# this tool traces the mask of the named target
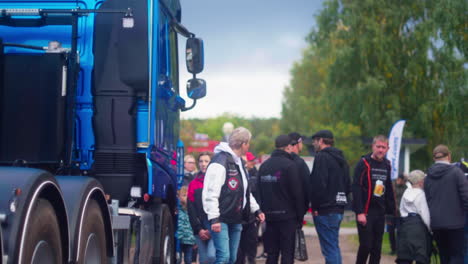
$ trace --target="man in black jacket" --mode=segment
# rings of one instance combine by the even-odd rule
[[[299,175],[302,181],[302,184],[304,196],[305,207],[304,216],[309,208],[309,200],[308,191],[310,172],[308,165],[305,163],[304,159],[299,156],[300,152],[302,151],[303,145],[303,136],[296,132],[293,132],[288,135],[292,140],[292,145],[290,154],[291,154],[293,160],[297,166]]]
[[[250,216],[244,221],[242,225],[242,229],[241,238],[238,250],[237,257],[235,264],[245,264],[247,259],[247,264],[256,264],[256,259],[255,261],[257,250],[257,235],[258,233],[257,222],[254,214],[250,214]],[[255,166],[255,161],[256,157],[250,152],[247,152],[243,158],[245,161],[245,169],[247,170],[249,187],[252,194],[255,199],[257,196],[256,192],[257,176],[258,171]]]
[[[304,212],[304,197],[301,185],[301,180],[298,174],[297,168],[289,153],[292,141],[288,135],[281,135],[276,138],[275,143],[276,148],[269,159],[264,162],[259,169],[257,189],[260,207],[266,216],[267,225],[264,237],[264,245],[267,255],[267,264],[278,264],[279,254],[282,256],[281,263],[284,264],[294,263],[294,249],[295,231],[296,227],[301,226]]]
[[[358,163],[355,168],[353,186],[353,209],[357,217],[358,226],[359,246],[356,262],[358,264],[362,264],[366,263],[368,258],[370,264],[376,264],[380,262],[382,241],[385,223],[385,214],[395,216],[396,212],[395,199],[391,178],[391,166],[389,161],[385,157],[389,147],[388,142],[388,138],[382,135],[379,135],[373,138],[372,149],[372,153],[365,155]]]
[[[438,145],[433,151],[433,156],[435,164],[429,168],[425,182],[424,189],[429,209],[434,240],[435,240],[439,249],[441,264],[450,263],[463,263],[464,259],[464,233],[465,215],[468,210],[468,183],[462,171],[457,167],[450,164],[451,156],[450,152],[447,146],[443,145]]]
[[[315,157],[312,172],[310,176],[310,192],[311,207],[313,211],[314,221],[319,238],[322,253],[327,263],[338,264],[342,263],[339,245],[339,230],[341,222],[343,218],[344,208],[347,203],[347,196],[350,191],[349,167],[343,155],[342,151],[334,147],[334,140],[332,132],[328,130],[321,130],[314,134],[312,137],[314,147],[317,153]]]

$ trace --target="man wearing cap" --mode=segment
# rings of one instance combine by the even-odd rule
[[[382,242],[385,223],[385,215],[396,216],[395,198],[391,178],[391,166],[389,161],[385,157],[389,147],[387,136],[379,135],[373,138],[372,148],[372,152],[364,156],[357,164],[354,171],[353,192],[353,209],[356,215],[358,224],[359,247],[357,255],[356,264],[366,264],[369,257],[369,263],[374,264],[380,263]]]
[[[255,198],[257,195],[256,187],[258,171],[255,165],[256,165],[256,159],[255,155],[251,152],[247,152],[245,156],[246,164],[246,168],[248,172],[249,178],[249,184],[251,192],[254,196]]]
[[[339,245],[339,230],[341,222],[343,218],[344,208],[347,203],[347,196],[350,191],[349,167],[343,155],[342,151],[334,147],[334,138],[332,132],[328,130],[320,130],[312,136],[313,144],[316,151],[313,168],[310,177],[310,187],[309,191],[310,195],[311,207],[313,211],[314,221],[319,238],[322,253],[327,264],[332,263],[342,263]]]
[[[310,172],[309,168],[303,159],[299,155],[302,150],[303,146],[303,138],[298,132],[293,132],[288,135],[292,139],[291,152],[292,159],[297,166],[299,175],[302,180],[302,185],[304,194],[305,210],[304,215],[306,214],[309,207],[309,203],[308,190],[309,182]]]
[[[264,245],[267,256],[266,264],[271,264],[278,263],[280,253],[282,264],[294,263],[294,252],[295,230],[298,226],[302,226],[302,222],[304,211],[304,197],[301,185],[301,179],[298,174],[297,167],[291,158],[290,151],[292,140],[288,135],[281,135],[276,138],[275,143],[276,149],[272,152],[271,157],[262,164],[259,170],[257,188],[260,207],[266,216],[267,226],[264,235]]]
[[[451,154],[447,146],[443,145],[439,145],[433,149],[433,158],[435,162],[428,170],[427,176],[424,184],[424,188],[431,218],[430,224],[433,231],[433,237],[438,247],[440,256],[441,264],[450,263],[463,263],[464,259],[464,233],[465,215],[468,210],[468,183],[462,171],[457,167],[450,164]]]

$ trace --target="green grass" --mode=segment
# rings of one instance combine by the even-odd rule
[[[340,228],[356,228],[356,221],[352,220],[354,221],[343,222],[341,223]],[[313,222],[311,223],[307,222],[305,226],[314,227],[314,223]]]
[[[357,228],[356,225],[356,221],[352,220],[354,221],[343,222],[341,223],[340,228],[344,228],[342,227],[349,228]]]
[[[391,249],[389,240],[387,231],[386,233],[385,231],[382,242],[382,254],[387,255],[391,255]],[[351,240],[354,244],[359,245],[359,239],[357,234],[355,235],[351,235]]]
[[[389,240],[388,236],[390,235],[386,232],[385,232],[383,237],[382,246],[382,255],[391,255],[391,249]],[[359,239],[357,234],[355,235],[351,235],[351,240],[357,247],[359,244]],[[440,262],[440,260],[433,255],[431,257],[431,264],[439,264]]]

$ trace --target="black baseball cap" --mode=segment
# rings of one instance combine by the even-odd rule
[[[275,140],[275,147],[278,148],[282,148],[288,146],[288,145],[292,144],[293,140],[287,135],[279,135]]]
[[[289,133],[289,137],[291,138],[293,142],[292,141],[293,146],[295,144],[297,144],[303,141],[303,136],[296,132],[291,132],[293,133]]]
[[[321,130],[317,132],[311,137],[313,139],[318,138],[322,138],[333,139],[333,133],[329,130]]]

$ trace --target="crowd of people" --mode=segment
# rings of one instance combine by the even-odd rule
[[[436,248],[442,264],[449,263],[468,263],[467,249],[468,219],[468,181],[466,177],[466,163],[451,164],[451,153],[447,146],[439,145],[433,151],[434,164],[425,173],[421,170],[415,170],[406,175],[400,175],[395,184],[391,178],[391,163],[385,158],[389,148],[388,139],[382,135],[374,136],[371,152],[360,159],[351,176],[349,166],[342,151],[334,146],[335,142],[333,133],[328,130],[321,130],[307,138],[295,132],[276,137],[274,141],[275,149],[257,170],[255,163],[256,158],[249,150],[252,135],[246,128],[240,127],[234,130],[226,140],[215,147],[214,152],[201,152],[197,158],[188,154],[184,160],[186,170],[179,196],[180,201],[177,236],[185,264],[197,258],[193,251],[198,249],[199,263],[256,263],[259,228],[263,230],[262,238],[264,251],[260,256],[266,256],[266,263],[294,263],[296,232],[302,228],[305,214],[311,210],[321,249],[326,263],[342,263],[341,251],[339,245],[339,232],[345,209],[351,206],[355,214],[359,241],[356,263],[380,263],[383,236],[386,222],[389,228],[392,251],[396,254],[396,263],[430,263],[430,258]],[[306,140],[316,151],[312,172],[299,154]]]

